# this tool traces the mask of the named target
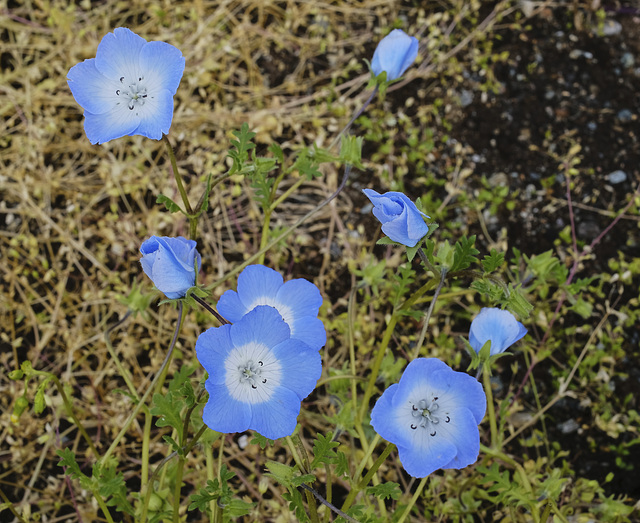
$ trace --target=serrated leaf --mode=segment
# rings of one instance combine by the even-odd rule
[[[504,253],[498,251],[494,249],[491,249],[490,254],[485,256],[482,261],[482,264],[485,272],[489,273],[494,271],[503,265],[505,257]]]
[[[180,413],[182,405],[176,405],[172,393],[168,392],[166,396],[156,393],[153,397],[154,406],[151,410],[151,413],[159,418],[156,422],[156,426],[161,427],[170,426],[174,428],[178,431],[179,439],[182,440],[183,424]]]
[[[451,271],[463,270],[469,267],[472,263],[477,262],[477,258],[475,256],[480,253],[474,246],[476,236],[472,235],[470,238],[464,237],[457,241],[454,248],[454,259],[453,264],[451,267]]]
[[[317,432],[317,437],[314,442],[313,451],[314,458],[310,466],[312,470],[321,464],[331,464],[335,463],[337,456],[334,449],[339,447],[339,442],[332,441],[333,433],[330,432],[325,436]]]
[[[305,475],[296,476],[292,478],[291,482],[293,486],[298,487],[303,484],[309,484],[313,483],[316,479],[316,476],[312,474],[303,474]]]
[[[337,454],[335,473],[338,477],[349,475],[350,472],[349,467],[349,462],[347,457],[345,453],[341,451],[338,451]]]
[[[266,475],[275,479],[281,484],[287,488],[291,487],[292,483],[292,479],[294,474],[294,468],[288,465],[277,462],[268,459],[265,465],[269,471]]]
[[[372,494],[383,500],[390,498],[395,500],[399,499],[402,492],[398,483],[392,482],[386,482],[366,489],[367,494]]]
[[[262,450],[264,450],[265,449],[267,445],[273,445],[274,441],[267,438],[258,433],[254,433],[254,436],[250,443],[259,445]]]
[[[275,142],[270,145],[268,149],[274,156],[278,162],[282,165],[284,162],[284,154],[282,148]]]
[[[181,207],[169,197],[161,194],[156,197],[156,203],[160,203],[164,204],[168,211],[172,213],[179,212],[183,212]]]

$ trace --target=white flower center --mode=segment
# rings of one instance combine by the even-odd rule
[[[135,78],[131,79],[121,76],[120,79],[121,88],[116,89],[115,93],[118,98],[117,105],[126,104],[129,110],[133,111],[141,108],[145,103],[149,95],[145,80],[143,76],[139,76]]]
[[[436,427],[443,419],[446,424],[451,421],[446,412],[441,415],[436,414],[439,408],[437,396],[433,396],[430,401],[426,399],[421,399],[416,402],[411,402],[411,416],[410,427],[412,430],[423,429],[429,431],[430,436],[436,436]]]
[[[253,404],[261,403],[269,400],[281,383],[281,364],[268,347],[257,342],[253,342],[234,348],[228,355],[224,363],[226,372],[225,383],[231,396],[241,402]]]

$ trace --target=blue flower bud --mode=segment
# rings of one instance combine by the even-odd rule
[[[371,64],[371,69],[375,77],[384,71],[387,73],[387,81],[392,81],[398,79],[411,65],[416,60],[418,49],[418,42],[417,38],[409,36],[400,29],[395,29],[380,41],[375,51]]]
[[[484,344],[488,341],[491,341],[490,354],[492,356],[503,352],[514,343],[522,338],[528,332],[522,323],[518,322],[511,312],[495,308],[483,308],[479,314],[475,317],[471,324],[469,337],[469,341],[474,350],[479,353]]]
[[[423,218],[430,218],[417,209],[416,205],[405,195],[399,192],[388,192],[382,195],[371,189],[363,189],[364,193],[374,205],[373,214],[382,224],[382,230],[391,240],[409,247],[413,247],[428,233],[429,229]]]
[[[196,248],[196,242],[182,237],[173,238],[153,236],[143,242],[140,248],[142,255],[140,261],[144,272],[153,282],[157,289],[164,293],[168,299],[176,299],[185,296],[187,290],[195,285],[195,263],[197,257],[197,265],[199,270],[201,263],[201,257]]]

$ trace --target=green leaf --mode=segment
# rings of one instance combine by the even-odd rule
[[[249,503],[237,498],[235,499],[231,499],[224,507],[223,522],[237,521],[237,518],[250,514],[252,510],[258,503]]]
[[[454,260],[450,270],[453,271],[463,270],[469,267],[472,263],[477,262],[477,258],[475,256],[480,253],[474,246],[476,236],[474,235],[469,238],[463,236],[455,245]]]
[[[504,253],[496,251],[495,249],[491,249],[490,254],[485,256],[482,261],[482,264],[485,272],[489,273],[494,271],[503,265],[505,256]]]
[[[384,236],[377,240],[376,245],[402,245],[396,242],[395,242],[388,237]]]
[[[508,286],[509,295],[504,304],[508,310],[509,310],[515,315],[523,319],[527,319],[534,307],[528,301],[524,296],[520,288],[515,289],[511,283]]]
[[[250,443],[259,445],[262,450],[264,450],[267,446],[268,445],[273,446],[274,442],[273,440],[268,439],[260,434],[256,432],[253,438]]]
[[[282,149],[277,143],[273,142],[269,147],[269,150],[274,156],[278,162],[281,166],[284,162],[284,154]]]
[[[184,213],[179,205],[167,196],[161,194],[157,196],[156,203],[163,203],[169,212],[173,213],[180,212]]]
[[[362,151],[363,137],[352,135],[342,135],[341,140],[341,148],[339,158],[345,163],[351,164],[359,169],[363,170],[364,168],[361,161],[362,157]]]
[[[392,482],[386,482],[366,489],[366,493],[374,495],[383,500],[390,498],[395,500],[399,499],[402,492],[398,483]]]
[[[337,456],[334,449],[339,447],[339,443],[335,441],[331,441],[334,433],[330,432],[325,436],[317,432],[317,438],[314,442],[313,450],[314,458],[310,466],[312,470],[319,466],[321,464],[331,464],[335,463]]]
[[[316,476],[312,474],[303,474],[305,475],[296,476],[292,478],[291,482],[293,486],[298,487],[303,484],[311,484],[316,480]]]
[[[335,470],[335,474],[339,477],[344,476],[348,476],[350,472],[348,459],[344,452],[338,450]]]
[[[170,426],[178,430],[179,440],[182,440],[183,424],[180,413],[182,407],[181,402],[174,401],[173,394],[169,391],[166,396],[156,393],[153,397],[153,402],[154,406],[151,410],[151,413],[159,418],[156,422],[156,426],[161,427]],[[180,406],[176,404],[180,402]]]
[[[295,471],[293,467],[271,460],[267,460],[265,467],[270,471],[266,475],[275,479],[284,486],[288,488],[292,487],[292,481]]]
[[[206,513],[209,509],[209,503],[214,500],[218,499],[220,496],[220,490],[218,480],[208,480],[205,488],[201,488],[198,492],[190,496],[190,503],[188,507],[189,511],[196,509]]]
[[[233,164],[228,174],[232,174],[244,171],[249,159],[249,151],[255,147],[255,145],[252,141],[256,133],[249,131],[248,123],[244,122],[239,131],[232,131],[232,133],[237,139],[231,139],[230,142],[232,146],[228,153],[228,157],[232,159]]]
[[[93,467],[93,471],[92,475],[95,483],[101,496],[107,500],[107,506],[115,506],[117,511],[126,513],[133,515],[134,511],[128,500],[128,490],[122,473],[118,473],[115,464],[108,466],[101,466],[97,464]]]
[[[38,387],[35,394],[34,401],[34,411],[36,414],[40,414],[43,412],[46,405],[45,402],[45,387],[49,381],[48,379],[42,382]]]

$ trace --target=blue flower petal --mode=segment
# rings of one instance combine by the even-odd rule
[[[418,50],[418,40],[414,37],[410,37],[400,29],[395,29],[380,41],[374,53],[371,63],[371,68],[374,75],[377,76],[383,71],[387,71],[387,81],[391,81],[399,78],[416,59]]]
[[[163,134],[168,134],[171,126],[173,114],[173,97],[172,93],[165,89],[163,89],[148,97],[145,103],[144,110],[137,108],[129,112],[134,113],[139,120],[139,124],[137,128],[128,135],[141,135],[153,139],[160,140]]]
[[[242,320],[231,326],[231,337],[234,347],[255,343],[271,348],[290,338],[290,329],[276,309],[269,306],[258,306],[244,316]]]
[[[483,308],[479,314],[475,317],[471,324],[469,338],[469,343],[478,353],[486,341],[491,340],[491,347],[490,354],[493,355],[501,353],[514,343],[522,338],[527,333],[527,329],[508,311],[495,308]]]
[[[140,75],[140,65],[139,60],[140,52],[147,41],[127,28],[115,28],[114,33],[109,33],[105,35],[98,46],[96,54],[96,67],[104,76],[117,81],[123,76],[130,80],[136,78]]]
[[[95,59],[89,59],[81,62],[72,67],[67,74],[68,84],[71,91],[77,103],[86,111],[95,115],[106,113],[115,108],[118,98],[115,93],[118,88],[118,82],[109,79],[99,72],[95,65]]]
[[[197,358],[208,374],[208,380],[217,385],[221,385],[225,383],[226,373],[224,365],[222,364],[234,346],[230,336],[231,325],[222,325],[224,326],[210,328],[201,334],[198,338],[195,346]]]
[[[169,91],[172,96],[175,95],[183,74],[185,66],[185,59],[178,48],[165,42],[153,41],[145,44],[141,49],[139,58],[140,72],[149,82],[152,85],[156,84]]]
[[[232,323],[239,321],[248,311],[246,307],[242,302],[236,292],[231,290],[226,290],[219,300],[217,306],[218,312],[227,320]]]
[[[287,305],[292,311],[292,316],[294,319],[307,316],[317,316],[323,301],[319,290],[314,284],[304,279],[294,279],[283,284],[279,289],[275,295],[276,300]]]
[[[398,446],[399,457],[403,467],[410,476],[418,478],[422,478],[427,476],[436,470],[443,468],[454,459],[458,450],[455,445],[443,437],[439,438],[432,437],[425,431],[421,431],[421,434],[425,440],[421,445],[417,445],[413,447],[402,447]]]
[[[455,424],[453,418],[451,423],[447,424],[439,424],[438,429],[438,435],[451,442],[457,449],[457,454],[453,457],[451,461],[441,466],[441,468],[450,469],[460,469],[476,462],[479,454],[480,446],[478,423],[470,411],[465,412],[462,410],[456,413]]]
[[[101,144],[120,137],[134,134],[136,129],[140,126],[141,119],[124,105],[115,105],[112,109],[105,113],[101,114],[95,114],[85,111],[84,116],[85,116],[84,127],[87,137],[92,144]]]
[[[429,385],[435,390],[441,391],[441,398],[439,402],[440,407],[440,411],[453,412],[466,411],[470,412],[475,421],[476,425],[480,423],[484,417],[486,410],[486,396],[483,388],[476,378],[464,373],[452,371],[448,367],[447,369],[435,370],[429,374]]]
[[[251,406],[245,403],[235,400],[229,393],[225,385],[218,385],[208,380],[204,385],[209,394],[209,399],[203,410],[203,420],[206,425],[213,430],[224,433],[243,432],[250,428],[251,420]]]
[[[153,236],[141,244],[140,251],[143,255],[140,261],[144,272],[152,280],[156,287],[170,299],[176,299],[184,296],[187,290],[195,284],[195,272],[194,265],[196,254],[200,266],[200,256],[196,249],[196,242],[181,237],[175,238]]]
[[[289,339],[279,344],[273,348],[273,354],[278,359],[282,369],[282,373],[284,380],[281,386],[290,390],[296,394],[299,401],[305,398],[313,391],[322,372],[322,365],[320,356],[316,349],[309,346],[297,339]],[[303,373],[300,369],[304,369]]]
[[[291,336],[296,339],[302,341],[315,350],[320,350],[326,343],[326,331],[323,323],[319,318],[308,316],[294,320],[291,325]]]
[[[283,283],[283,278],[278,272],[262,265],[252,265],[245,268],[239,276],[237,286],[237,292],[241,300],[249,310],[258,305],[269,305],[263,300],[273,300]]]
[[[250,428],[256,431],[265,437],[274,440],[281,437],[289,436],[294,432],[297,422],[297,417],[300,411],[300,400],[295,393],[281,386],[274,394],[269,401],[251,406],[252,416]]]

